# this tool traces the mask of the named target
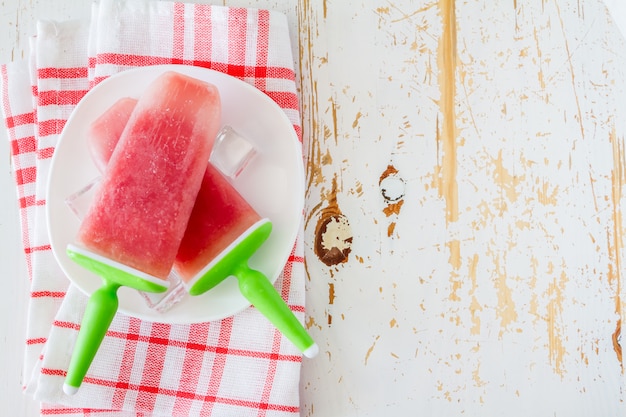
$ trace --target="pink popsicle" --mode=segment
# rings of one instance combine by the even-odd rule
[[[100,172],[104,172],[109,160],[135,106],[137,102],[135,98],[124,97],[115,102],[111,107],[91,124],[87,133],[89,150],[92,158],[96,166]]]
[[[261,220],[261,217],[214,166],[208,163],[185,234],[177,253],[174,268],[185,284],[191,284],[193,280],[199,278],[198,274],[212,261],[220,256],[229,246]]]
[[[219,92],[215,86],[175,72],[168,72],[157,78],[142,95],[132,113],[107,166],[99,188],[79,230],[78,241],[93,252],[161,279],[166,279],[172,266],[202,181],[214,139],[221,123],[221,112]]]

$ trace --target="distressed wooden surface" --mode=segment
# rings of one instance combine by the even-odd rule
[[[599,0],[506,1],[326,0],[263,1],[243,0],[214,3],[275,8],[288,14],[300,85],[307,166],[306,224],[307,325],[323,350],[317,359],[304,361],[301,386],[302,416],[336,417],[396,415],[618,416],[626,412],[620,338],[624,293],[624,205],[626,106],[626,43]],[[16,208],[2,199],[0,269],[8,280],[4,294],[2,402],[13,415],[36,416],[36,406],[19,393],[22,346],[23,320],[13,320],[26,310],[27,287],[10,278],[26,272],[21,262]],[[89,2],[4,0],[0,5],[0,21],[7,34],[0,40],[1,62],[23,57],[37,18],[63,19],[88,17]],[[5,132],[1,132],[2,191],[14,199]]]
[[[624,157],[626,45],[599,1],[488,2],[436,1],[361,1],[346,9],[338,1],[302,2],[299,10],[301,76],[307,143],[307,216],[308,326],[321,344],[321,358],[303,363],[303,416],[453,415],[567,416],[624,415],[624,378],[620,342],[624,263],[624,226],[622,210],[625,175]]]

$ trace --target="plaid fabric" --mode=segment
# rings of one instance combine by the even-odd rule
[[[293,59],[285,15],[264,10],[166,2],[104,0],[94,6],[91,22],[39,22],[36,35],[32,40],[30,63],[11,63],[0,67],[2,107],[11,145],[12,160],[18,192],[25,254],[31,282],[31,291],[25,365],[25,390],[42,402],[41,415],[70,416],[265,416],[293,416],[299,414],[298,387],[301,355],[259,312],[251,308],[221,321],[187,325],[175,325],[148,322],[117,314],[78,394],[69,398],[62,393],[62,385],[86,301],[85,297],[69,283],[54,260],[46,230],[45,191],[52,155],[65,122],[75,106],[89,89],[108,76],[132,67],[169,63],[179,63],[207,67],[233,75],[262,90],[282,107],[301,138]],[[299,319],[304,320],[304,270],[301,232],[290,258],[275,285]]]

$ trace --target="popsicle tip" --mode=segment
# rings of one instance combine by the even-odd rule
[[[78,392],[79,388],[77,387],[72,386],[65,383],[63,386],[63,392],[67,395],[73,396],[74,395]]]
[[[305,350],[303,351],[303,355],[308,358],[314,358],[319,352],[319,345],[318,347],[317,343],[313,343],[313,345],[312,345]]]

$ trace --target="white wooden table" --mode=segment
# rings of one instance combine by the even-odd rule
[[[307,165],[306,246],[307,274],[307,324],[323,351],[315,361],[304,361],[301,387],[303,416],[337,417],[395,415],[617,416],[626,413],[626,384],[621,353],[621,320],[626,319],[626,266],[624,205],[626,201],[626,43],[601,0],[511,1],[267,1],[225,1],[229,5],[267,7],[285,11],[290,20],[299,76]],[[5,133],[0,130],[0,269],[6,290],[1,293],[2,368],[0,402],[6,415],[37,416],[37,405],[21,394],[21,366],[28,285],[21,253],[15,196]],[[89,2],[5,0],[0,6],[0,24],[6,33],[0,40],[0,62],[23,58],[36,18],[59,19],[88,17]],[[626,17],[625,3],[610,1],[622,20]]]

